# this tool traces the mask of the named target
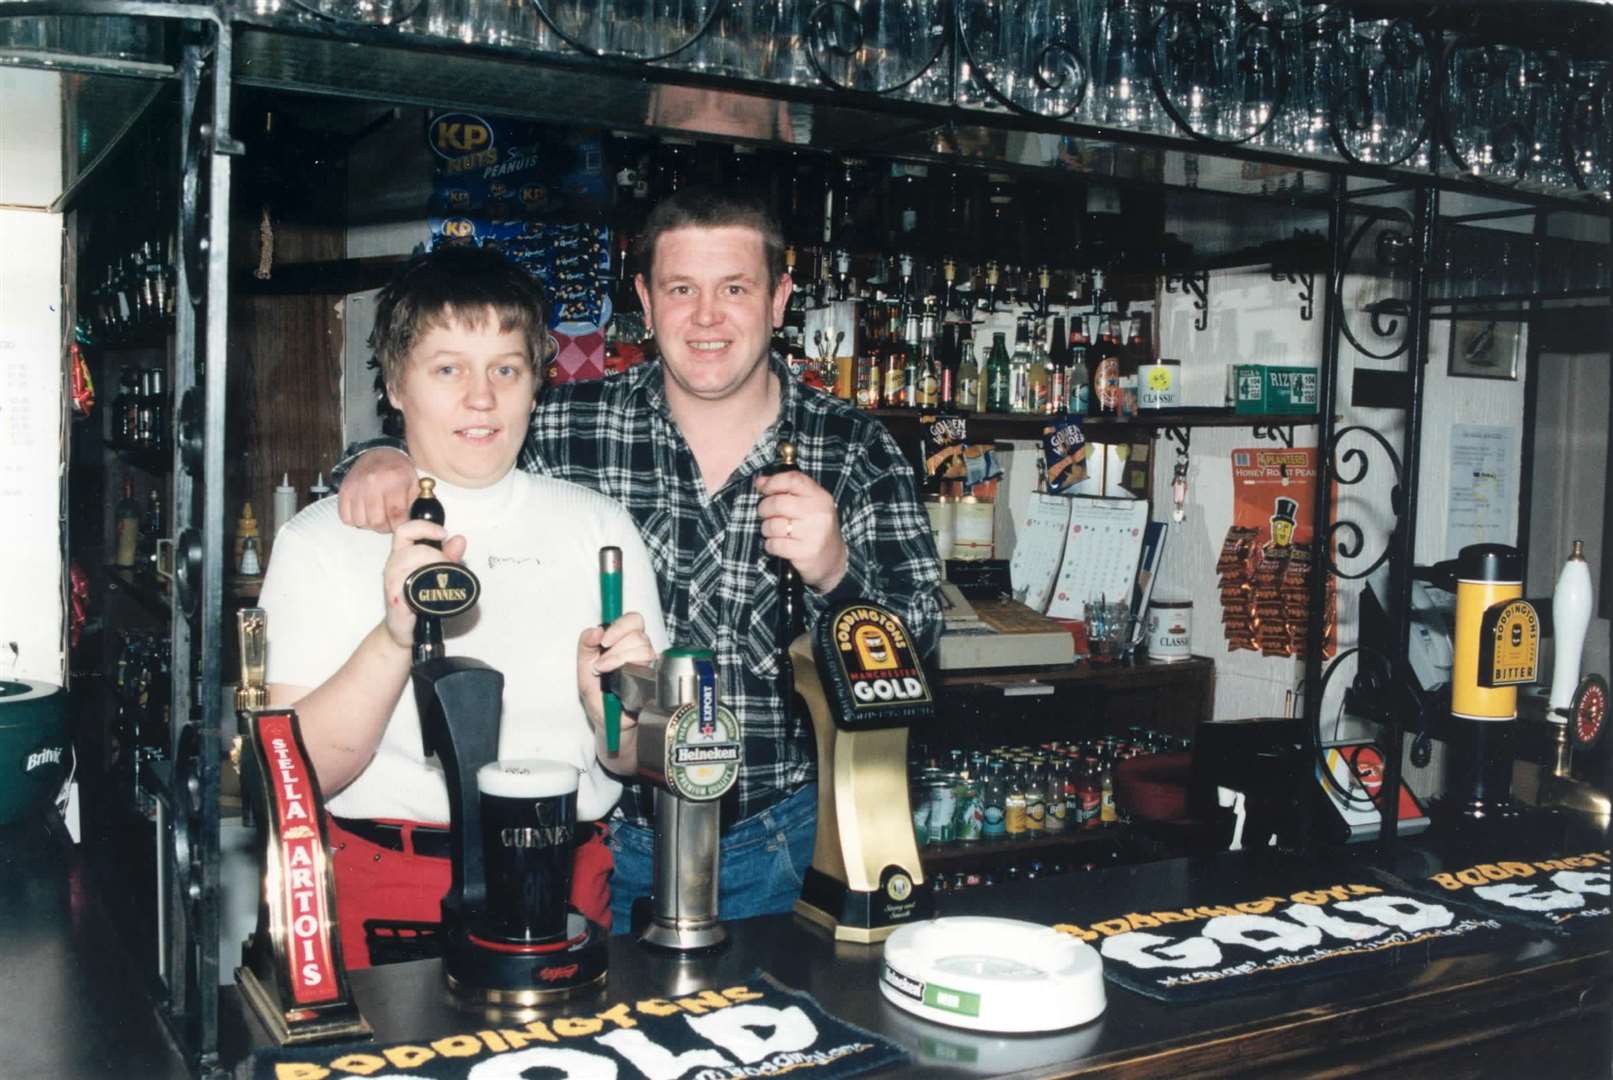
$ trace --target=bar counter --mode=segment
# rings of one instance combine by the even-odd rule
[[[1168,1005],[1108,983],[1106,1013],[1088,1025],[1048,1036],[996,1037],[931,1024],[890,1007],[877,989],[881,948],[834,943],[827,934],[793,917],[777,916],[730,923],[731,943],[715,955],[680,960],[652,953],[627,936],[612,939],[609,984],[600,995],[576,999],[547,1013],[591,1014],[619,1002],[681,997],[702,989],[744,985],[759,970],[814,997],[828,1013],[889,1038],[912,1054],[912,1062],[882,1074],[921,1077],[986,1075],[1132,1077],[1329,1076],[1392,1068],[1404,1075],[1606,1077],[1613,1059],[1613,973],[1606,934],[1523,934],[1513,948],[1402,963],[1185,1005]],[[117,899],[88,894],[80,853],[38,822],[0,829],[6,919],[0,1033],[7,1054],[4,1075],[48,1077],[177,1077],[183,1075],[99,906]],[[1210,887],[1257,882],[1275,866],[1294,871],[1268,853],[1238,852],[1130,866],[940,894],[940,913],[1008,916],[1050,923],[1068,919],[1073,895],[1100,896],[1115,910],[1171,907]],[[448,1002],[436,960],[353,972],[354,994],[379,1044],[426,1040],[489,1026],[483,1017],[458,1011]],[[1471,860],[1472,840],[1428,837],[1402,842],[1391,856],[1366,845],[1322,851],[1304,871],[1342,881],[1387,868],[1410,880]],[[221,1004],[221,1066],[231,1067],[266,1042],[230,987]],[[1606,850],[1605,836],[1537,817],[1520,827],[1541,843],[1577,851]]]

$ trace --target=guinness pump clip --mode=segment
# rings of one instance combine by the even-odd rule
[[[237,616],[242,673],[235,703],[243,730],[243,792],[253,803],[259,830],[261,876],[257,928],[244,944],[242,962],[234,974],[244,1000],[277,1045],[298,1044],[371,1036],[371,1029],[354,1004],[347,981],[336,912],[334,877],[328,854],[322,794],[302,739],[296,713],[289,709],[268,709],[265,681],[266,613],[262,608],[244,608]]]
[[[894,612],[871,602],[852,602],[824,612],[813,632],[799,636],[791,646],[796,688],[811,714],[818,755],[818,822],[812,863],[806,873],[795,914],[832,931],[837,940],[867,944],[882,941],[900,926],[931,917],[933,900],[924,880],[914,833],[906,773],[908,728],[933,719],[933,699],[911,638]]]

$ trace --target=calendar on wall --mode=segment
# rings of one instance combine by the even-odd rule
[[[1084,615],[1083,605],[1090,600],[1130,601],[1148,520],[1148,504],[1143,500],[1073,497],[1063,557],[1047,613],[1051,617],[1079,619]]]

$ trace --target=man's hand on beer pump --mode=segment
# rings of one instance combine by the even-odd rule
[[[820,593],[828,593],[838,585],[846,573],[849,554],[840,529],[835,503],[830,493],[805,473],[797,470],[756,477],[755,487],[763,496],[758,505],[765,550],[771,555],[787,559],[792,563],[804,584]]]
[[[407,518],[417,485],[417,473],[412,459],[400,449],[378,448],[361,454],[343,480],[338,494],[340,519],[344,524],[383,533],[392,531]]]
[[[430,563],[445,561],[461,562],[468,543],[463,535],[449,535],[442,525],[423,520],[401,520],[393,531],[391,551],[383,570],[383,580],[386,610],[384,625],[391,640],[405,651],[412,648],[416,614],[403,599],[403,587],[406,579],[416,570]],[[426,541],[441,542],[441,551],[430,545]]]
[[[612,772],[630,775],[636,768],[636,718],[624,712],[621,719],[621,736],[618,753],[606,753],[603,734],[605,714],[599,676],[632,663],[650,664],[657,658],[657,653],[647,634],[643,616],[637,612],[627,612],[606,627],[590,626],[584,629],[579,637],[577,660],[577,678],[579,694],[588,722],[595,733],[600,761]]]

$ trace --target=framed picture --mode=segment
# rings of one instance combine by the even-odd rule
[[[1448,375],[1455,377],[1514,380],[1518,378],[1519,361],[1523,348],[1525,323],[1519,319],[1477,318],[1452,318],[1451,323],[1451,337],[1448,361]]]

